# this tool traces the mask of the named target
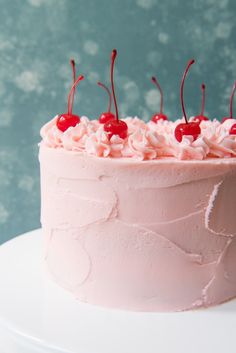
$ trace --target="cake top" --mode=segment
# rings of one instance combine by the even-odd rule
[[[128,125],[128,134],[126,138],[122,138],[118,135],[113,135],[110,139],[108,133],[104,131],[103,125],[97,120],[89,120],[86,116],[81,117],[80,122],[74,126],[69,127],[66,131],[62,131],[57,127],[58,115],[49,122],[44,125],[41,130],[42,144],[51,148],[63,148],[69,151],[75,151],[82,152],[101,157],[109,157],[118,158],[127,157],[145,160],[157,159],[161,157],[175,157],[182,160],[191,159],[202,160],[208,158],[223,158],[236,157],[236,136],[229,133],[236,121],[235,119],[228,119],[221,123],[217,120],[210,121],[200,121],[201,134],[195,139],[190,135],[184,135],[181,142],[176,140],[174,133],[177,126],[185,120],[179,119],[175,121],[160,120],[155,124],[152,120],[147,123],[136,117],[132,118],[128,117],[122,120]],[[190,122],[194,120],[191,117]]]
[[[137,117],[128,117],[124,119],[119,119],[119,115],[114,83],[114,66],[117,52],[114,48],[111,57],[111,69],[110,74],[111,90],[99,81],[98,85],[105,89],[109,96],[108,111],[101,114],[99,120],[90,120],[84,116],[80,118],[78,115],[73,114],[73,105],[76,86],[83,80],[84,76],[80,75],[76,78],[75,61],[71,60],[73,83],[68,96],[68,108],[67,113],[58,115],[48,123],[43,126],[41,130],[42,144],[51,148],[63,148],[69,151],[74,151],[86,153],[100,157],[125,158],[135,158],[141,160],[151,160],[166,157],[174,157],[181,160],[202,160],[208,158],[225,158],[236,157],[236,121],[233,117],[233,99],[236,88],[236,81],[234,84],[230,98],[230,116],[223,118],[221,122],[215,119],[211,121],[204,115],[205,99],[205,85],[202,83],[202,106],[200,114],[189,119],[186,114],[184,102],[184,84],[188,71],[195,61],[191,59],[187,65],[182,78],[180,89],[180,97],[183,114],[183,118],[175,121],[169,121],[167,116],[163,112],[163,93],[160,85],[154,75],[151,79],[160,92],[160,111],[152,116],[152,120],[146,123]],[[115,114],[111,112],[112,99],[114,104]]]

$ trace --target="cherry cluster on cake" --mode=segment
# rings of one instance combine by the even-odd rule
[[[128,135],[128,127],[127,123],[119,118],[118,106],[115,92],[114,77],[114,67],[117,54],[117,50],[113,49],[111,56],[110,74],[111,90],[101,82],[97,84],[107,92],[109,98],[108,109],[100,115],[98,122],[102,125],[104,131],[110,140],[114,136],[118,136],[122,139],[126,139]],[[210,120],[204,115],[205,105],[205,85],[203,82],[201,86],[202,94],[201,112],[190,121],[188,119],[186,113],[184,102],[184,85],[187,74],[192,64],[196,61],[192,58],[188,63],[183,75],[180,88],[180,98],[184,121],[176,126],[174,132],[174,136],[179,143],[182,142],[184,136],[191,136],[194,142],[201,134],[201,122]],[[65,132],[68,128],[73,127],[80,123],[80,116],[73,114],[73,106],[76,87],[84,78],[84,75],[79,75],[76,79],[76,73],[75,62],[72,58],[71,62],[73,78],[73,83],[68,96],[68,106],[67,113],[60,114],[57,118],[56,125],[61,132]],[[154,114],[151,121],[156,124],[160,121],[168,121],[168,117],[163,112],[163,91],[158,81],[154,75],[151,79],[152,81],[159,91],[160,95],[160,111]],[[233,99],[236,88],[236,81],[235,81],[230,98],[230,113],[229,117],[225,117],[222,119],[222,123],[229,119],[233,119]],[[233,124],[229,131],[229,135],[236,135],[236,124]],[[115,108],[115,113],[111,112],[112,100]]]
[[[108,135],[110,139],[113,135],[117,135],[124,139],[127,137],[128,128],[127,124],[123,121],[119,119],[118,107],[115,93],[114,80],[114,65],[117,54],[117,49],[113,49],[111,57],[111,79],[112,97],[109,89],[102,83],[98,81],[98,85],[104,88],[107,92],[109,96],[109,100],[108,111],[101,114],[99,121],[102,124],[104,124],[104,130]],[[57,125],[58,129],[64,132],[71,126],[76,126],[80,121],[80,117],[72,113],[74,99],[75,89],[79,82],[85,78],[81,74],[76,80],[76,75],[75,64],[74,60],[71,60],[72,69],[73,75],[73,84],[69,93],[68,98],[68,109],[67,113],[62,114],[58,116]],[[115,109],[115,115],[111,112],[111,108],[112,98],[114,103]]]

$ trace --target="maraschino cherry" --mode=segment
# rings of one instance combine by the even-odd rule
[[[231,116],[222,118],[222,122],[221,120],[222,123],[229,119],[233,119],[233,100],[236,88],[236,82],[235,80],[234,86],[233,86],[230,98],[230,115]]]
[[[68,112],[63,114],[59,115],[57,119],[57,128],[63,132],[65,131],[70,127],[74,127],[80,122],[80,118],[78,115],[74,115],[72,111],[73,111],[73,107],[74,99],[75,89],[79,82],[85,78],[81,75],[76,79],[75,63],[74,60],[71,60],[72,69],[73,73],[73,84],[69,93],[68,98]]]
[[[115,107],[116,114],[115,116],[115,120],[110,120],[104,124],[104,131],[108,133],[108,137],[110,140],[113,135],[119,135],[120,138],[125,139],[127,136],[128,132],[128,128],[127,124],[123,121],[119,119],[117,103],[115,94],[114,83],[114,63],[117,55],[117,51],[115,48],[112,52],[111,59],[111,73],[110,71],[111,80],[112,94]]]
[[[205,104],[205,85],[203,82],[201,86],[202,92],[202,102],[200,115],[194,117],[193,121],[200,123],[203,121],[207,121],[209,120],[208,117],[204,116]]]
[[[190,60],[184,72],[181,83],[180,96],[183,114],[184,115],[185,123],[182,123],[176,126],[175,131],[175,137],[179,143],[180,142],[182,141],[183,136],[187,135],[191,135],[195,141],[201,132],[201,130],[198,122],[188,122],[185,110],[184,103],[183,91],[185,79],[189,69],[191,65],[195,62],[194,60]]]
[[[157,80],[156,77],[153,76],[151,79],[154,84],[155,84],[158,89],[159,90],[161,99],[160,100],[160,112],[154,114],[151,120],[155,123],[156,123],[160,120],[168,120],[168,117],[164,114],[163,113],[163,92],[160,85]]]
[[[107,93],[109,97],[109,100],[107,112],[103,112],[100,116],[99,119],[99,123],[104,124],[111,120],[115,120],[116,119],[115,115],[111,112],[111,108],[112,98],[111,93],[108,87],[103,84],[104,83],[98,82],[97,83],[98,85],[104,89]]]

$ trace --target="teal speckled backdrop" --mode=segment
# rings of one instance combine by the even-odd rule
[[[98,79],[107,82],[108,77],[110,52],[115,46],[118,50],[119,56],[117,62],[116,78],[120,109],[123,115],[136,115],[148,120],[153,112],[158,109],[159,97],[149,79],[154,74],[158,76],[165,93],[165,112],[173,119],[180,117],[179,87],[180,79],[188,59],[194,57],[196,62],[186,83],[186,104],[188,113],[193,114],[199,111],[200,101],[200,85],[203,79],[207,87],[206,111],[212,117],[221,117],[228,113],[228,103],[230,90],[236,77],[236,52],[235,29],[236,4],[235,0],[75,0],[0,0],[0,170],[0,243],[21,233],[39,226],[39,169],[37,157],[40,127],[57,113],[62,112],[66,109],[67,94],[71,79],[69,60],[73,56],[79,64],[79,71],[86,76],[86,81],[81,83],[76,99],[75,110],[80,114],[94,118],[105,109],[107,103],[105,94],[95,85]]]

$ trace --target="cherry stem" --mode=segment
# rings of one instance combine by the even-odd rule
[[[98,85],[104,89],[105,89],[109,97],[108,110],[109,113],[111,110],[112,98],[111,93],[108,87],[102,83],[101,82],[97,82]]]
[[[235,81],[232,91],[230,98],[230,117],[232,120],[233,116],[233,100],[236,88],[236,81]]]
[[[80,81],[84,79],[84,76],[82,75],[80,75],[76,80],[72,86],[68,96],[68,115],[72,115],[72,111],[73,107],[71,103],[72,98],[73,94],[73,93],[75,90],[75,89],[79,82]]]
[[[162,115],[163,109],[163,92],[161,87],[156,78],[156,77],[153,76],[151,79],[154,84],[155,84],[158,89],[160,93],[161,98],[160,101],[160,112]]]
[[[115,92],[114,85],[114,65],[117,54],[117,50],[115,48],[112,52],[111,59],[111,73],[110,71],[111,82],[112,94],[115,107],[116,114],[116,118],[118,122],[119,120],[118,109],[117,104]]]
[[[186,76],[190,67],[195,61],[194,59],[193,59],[189,61],[187,66],[184,72],[181,83],[180,96],[182,108],[183,113],[186,124],[188,124],[188,122],[185,110],[184,103],[183,90]]]
[[[203,82],[201,87],[202,91],[202,102],[201,111],[200,115],[202,116],[204,115],[205,105],[205,85]]]
[[[75,63],[74,59],[71,59],[70,62],[71,63],[72,71],[73,83],[75,83],[76,79],[76,72]],[[72,111],[72,109],[74,102],[75,89],[74,88],[71,100],[71,101],[70,105],[71,103],[70,110],[68,107],[68,110]]]

